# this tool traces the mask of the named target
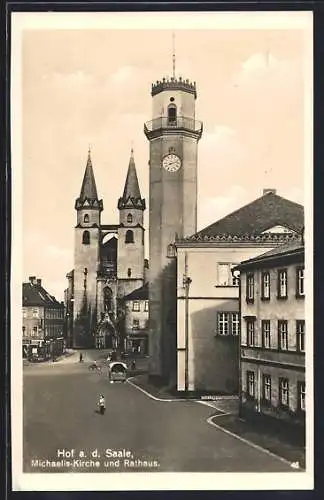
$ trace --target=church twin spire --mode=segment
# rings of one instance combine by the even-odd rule
[[[91,152],[89,147],[87,162],[79,198],[78,197],[75,204],[75,208],[78,209],[86,207],[86,206],[96,208],[103,210],[103,204],[102,200],[99,200],[98,197],[95,179],[93,169],[91,157]]]
[[[145,200],[141,196],[137,175],[135,163],[134,158],[134,152],[132,147],[129,163],[128,170],[123,193],[122,197],[118,200],[118,209],[133,208],[141,210],[145,210]]]
[[[133,208],[141,210],[146,210],[145,201],[141,196],[134,158],[134,152],[132,147],[129,163],[123,194],[121,198],[119,198],[118,205],[118,209],[129,208]],[[79,197],[76,201],[75,208],[78,209],[85,207],[85,205],[95,208],[97,207],[103,210],[103,202],[98,197],[95,179],[93,170],[90,147],[89,147],[86,167]]]

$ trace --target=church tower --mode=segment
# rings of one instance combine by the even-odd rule
[[[119,218],[118,241],[117,263],[118,297],[122,297],[144,284],[144,254],[145,250],[144,237],[145,232],[143,222],[145,206],[145,200],[141,197],[135,164],[133,149],[131,153],[128,170],[122,197],[118,200]]]
[[[149,231],[150,280],[149,284],[150,330],[150,376],[170,381],[176,369],[176,260],[170,258],[170,249],[176,238],[182,238],[194,234],[197,229],[197,156],[198,142],[202,134],[202,123],[197,121],[195,116],[196,84],[174,76],[169,79],[163,79],[152,85],[153,111],[152,121],[145,123],[144,132],[150,143],[150,198]]]
[[[90,152],[89,149],[86,168],[79,197],[76,199],[75,206],[77,213],[77,224],[75,228],[74,263],[74,289],[73,322],[74,340],[73,345],[76,347],[88,347],[92,346],[94,329],[96,325],[97,291],[97,273],[99,265],[100,255],[100,219],[103,208],[103,201],[98,199]]]

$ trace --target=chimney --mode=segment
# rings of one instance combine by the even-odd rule
[[[31,276],[30,275],[29,280],[32,285],[36,285],[36,278],[35,276]]]
[[[263,190],[263,196],[269,194],[274,194],[275,196],[276,192],[276,189],[266,188],[264,189]]]
[[[40,286],[41,286],[42,280],[40,279],[35,280],[37,281],[37,285]]]

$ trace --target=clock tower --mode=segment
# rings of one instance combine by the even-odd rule
[[[150,364],[150,376],[171,382],[176,369],[176,280],[176,259],[172,257],[172,246],[176,238],[182,238],[194,234],[197,229],[197,150],[198,142],[202,134],[202,123],[195,119],[196,84],[184,79],[173,77],[169,79],[164,78],[152,85],[153,111],[152,121],[145,123],[144,132],[150,143],[150,159],[149,163],[150,182],[149,231],[150,282],[149,286]]]

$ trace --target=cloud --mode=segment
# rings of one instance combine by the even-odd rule
[[[136,69],[136,68],[133,67],[128,65],[126,66],[122,66],[117,69],[109,78],[109,82],[111,82],[118,85],[126,83],[128,84],[133,82],[131,81],[136,77],[138,77],[138,73]]]
[[[252,201],[251,194],[247,190],[240,186],[231,186],[224,195],[206,198],[201,201],[198,206],[198,227],[201,229],[213,223],[237,209],[243,206],[250,201]]]
[[[42,75],[42,81],[62,89],[66,90],[69,88],[76,90],[81,87],[84,87],[93,84],[94,80],[93,75],[86,73],[82,70],[80,70],[70,73],[63,73],[57,72],[47,73]]]
[[[290,186],[277,193],[283,197],[300,204],[304,205],[304,191],[302,188],[295,186]]]

